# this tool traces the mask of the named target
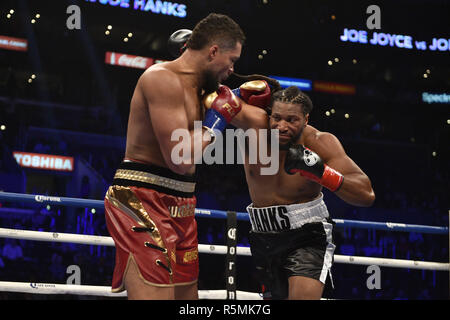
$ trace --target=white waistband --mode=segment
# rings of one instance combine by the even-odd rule
[[[323,200],[323,194],[321,193],[318,199],[305,203],[296,204],[265,207],[257,208],[253,207],[253,203],[247,207],[247,211],[249,214],[252,227],[252,230],[256,232],[278,232],[288,230],[297,229],[307,223],[320,222],[326,221],[329,216],[327,208]]]

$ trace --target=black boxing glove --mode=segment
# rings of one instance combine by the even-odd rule
[[[325,187],[334,192],[338,190],[342,184],[344,179],[344,176],[324,163],[320,157],[314,152],[302,145],[294,145],[289,148],[286,156],[284,168],[288,174],[294,174],[298,172],[303,176]]]
[[[169,52],[174,58],[178,58],[183,53],[186,48],[186,44],[192,33],[192,31],[188,29],[181,29],[176,31],[169,37],[167,46]]]

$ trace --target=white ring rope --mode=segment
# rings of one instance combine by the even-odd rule
[[[58,233],[24,230],[0,228],[0,237],[27,240],[59,242],[93,245],[97,245],[114,246],[114,242],[111,237],[62,233]],[[334,262],[338,263],[360,265],[378,265],[387,267],[428,270],[449,271],[450,267],[449,263],[432,262],[371,257],[352,256],[334,255]],[[213,245],[199,244],[199,253],[218,254],[227,254],[227,246],[223,245]],[[236,255],[251,256],[250,248],[237,246],[236,251]]]
[[[0,238],[9,238],[25,240],[71,243],[77,244],[94,245],[115,246],[113,239],[107,236],[81,235],[77,234],[61,233],[51,232],[35,231],[15,229],[0,228]],[[222,254],[227,254],[227,247],[224,245],[213,245],[199,244],[199,253]],[[246,247],[237,247],[236,252],[239,255],[251,256],[250,248]]]
[[[39,294],[67,294],[118,297],[127,297],[127,292],[111,293],[111,287],[105,286],[41,283],[15,282],[0,281],[0,291]],[[70,243],[92,245],[115,246],[112,237],[102,236],[24,230],[0,228],[0,237],[27,240]],[[377,265],[386,267],[427,270],[450,271],[450,263],[420,261],[370,257],[334,255],[334,262],[338,263],[358,265]],[[77,206],[89,204],[96,206],[103,207],[103,201],[92,200],[52,197],[16,194],[0,192],[0,199],[15,201],[19,200],[31,202],[55,201],[59,204]],[[436,227],[394,224],[390,223],[379,223],[341,220],[340,224],[359,227],[368,226],[383,229],[379,225],[385,225],[389,228],[400,227],[400,229],[416,230],[431,233],[448,233],[448,227]],[[227,254],[229,249],[226,245],[214,245],[198,244],[199,253],[216,254]],[[227,299],[227,290],[199,290],[199,299]],[[262,300],[261,294],[236,290],[236,300]],[[236,255],[251,256],[250,248],[236,246]],[[196,209],[196,214],[205,214],[202,210]],[[207,216],[213,216],[213,211],[207,210]],[[216,211],[218,215],[223,216],[223,212]],[[64,203],[60,203],[62,198]]]
[[[385,267],[401,268],[410,269],[432,270],[441,271],[450,271],[450,263],[433,262],[413,260],[394,259],[388,258],[366,257],[358,256],[354,256],[334,255],[334,262],[337,263],[349,264],[360,265],[377,265]]]
[[[111,291],[111,287],[105,286],[80,285],[68,284],[40,283],[12,282],[0,281],[0,291],[9,292],[40,294],[70,294],[88,296],[93,296],[116,297],[116,298],[127,297],[127,292],[113,293]],[[199,290],[199,299],[216,299],[225,300],[227,295],[226,290]],[[262,300],[261,294],[257,293],[236,290],[236,300]]]

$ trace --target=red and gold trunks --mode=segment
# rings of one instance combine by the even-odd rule
[[[147,283],[156,286],[166,286],[185,285],[195,283],[198,278],[198,252],[197,225],[195,219],[195,213],[196,199],[194,195],[195,187],[194,177],[178,175],[167,169],[135,162],[124,161],[115,174],[113,184],[109,188],[105,197],[105,216],[108,230],[115,243],[116,251],[116,258],[112,284],[112,292],[119,292],[125,290],[124,283],[124,278],[130,259],[133,259],[138,267],[141,278]]]

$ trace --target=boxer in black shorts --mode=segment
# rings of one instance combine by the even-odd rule
[[[332,240],[332,223],[326,206],[323,200],[322,187],[327,188],[344,201],[355,206],[371,206],[376,198],[368,177],[346,153],[339,140],[332,133],[322,132],[308,124],[309,116],[313,106],[310,98],[296,87],[292,87],[272,92],[266,81],[257,80],[244,83],[239,89],[233,90],[242,100],[242,110],[230,124],[243,129],[278,129],[279,153],[279,168],[275,174],[263,175],[261,169],[270,166],[259,161],[254,165],[249,162],[248,145],[245,149],[246,158],[244,166],[252,204],[248,207],[252,228],[249,239],[253,258],[266,296],[275,299],[318,299],[322,297],[325,281],[330,272],[335,247]],[[257,135],[258,139],[257,146],[265,138],[270,145],[270,135]]]
[[[288,294],[288,278],[297,276],[314,279],[324,284],[329,275],[332,284],[331,268],[335,246],[332,240],[333,223],[329,217],[328,211],[321,194],[319,198],[310,202],[298,204],[257,208],[251,204],[247,208],[252,226],[252,230],[249,237],[251,248],[252,256],[257,267],[257,276],[263,284],[263,294],[265,299],[285,299]]]

